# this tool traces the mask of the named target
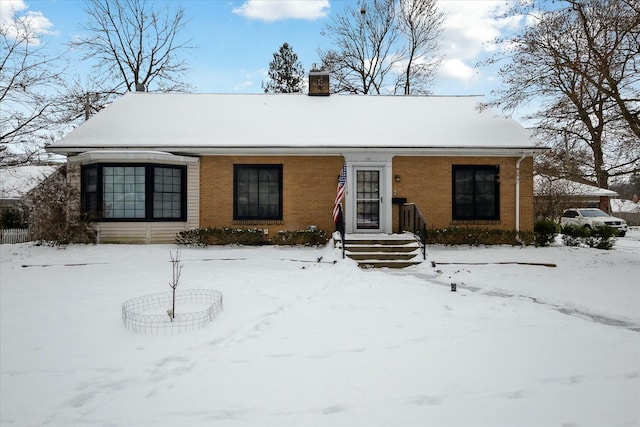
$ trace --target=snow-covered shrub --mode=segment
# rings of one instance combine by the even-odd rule
[[[24,203],[23,208],[35,240],[52,244],[85,243],[95,242],[96,233],[88,216],[79,211],[79,202],[80,198],[79,190],[69,186],[67,180],[67,167],[62,167],[58,172],[43,182],[29,197]]]
[[[326,232],[322,230],[300,230],[296,231],[280,231],[273,237],[272,242],[275,245],[293,245],[316,246],[324,245],[328,242],[330,235]]]
[[[545,219],[536,221],[534,225],[534,237],[536,246],[547,246],[553,242],[558,233],[558,224],[553,221]]]
[[[503,230],[473,227],[461,227],[455,226],[441,229],[426,229],[426,244],[462,245],[478,246],[483,245],[498,245],[505,244],[510,245],[531,244],[534,240],[533,233],[524,231],[518,233],[514,230]]]
[[[584,227],[580,227],[573,225],[561,227],[562,239],[563,243],[567,246],[580,246],[589,235],[589,229]]]
[[[180,245],[191,246],[225,245],[229,244],[252,245],[262,245],[270,243],[269,239],[262,229],[250,228],[252,229],[234,228],[216,228],[208,227],[208,228],[188,230],[178,233],[176,237],[176,244]]]
[[[590,232],[590,236],[586,239],[586,243],[589,247],[594,248],[608,250],[612,249],[615,243],[615,238],[618,233],[616,229],[612,227],[604,226],[599,227],[594,227]]]
[[[579,246],[584,245],[592,248],[603,249],[607,250],[612,249],[615,243],[615,237],[618,231],[614,228],[605,226],[592,228],[574,225],[562,227],[561,233],[563,233],[562,240],[566,246]]]

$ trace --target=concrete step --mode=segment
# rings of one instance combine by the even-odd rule
[[[412,236],[404,234],[393,234],[391,235],[347,235],[345,239],[345,255],[350,258],[356,260],[361,268],[402,268],[422,263],[422,252],[419,244]]]
[[[357,260],[400,260],[404,261],[413,259],[420,254],[413,252],[400,252],[402,253],[394,252],[352,252],[348,247],[345,254],[352,259]]]
[[[352,253],[363,252],[395,253],[407,253],[412,252],[419,248],[415,241],[414,244],[401,246],[381,245],[362,245],[358,244],[356,245],[347,243],[346,249]]]
[[[371,268],[404,268],[412,266],[421,264],[422,261],[408,261],[404,262],[400,261],[358,261],[359,267],[364,269]]]

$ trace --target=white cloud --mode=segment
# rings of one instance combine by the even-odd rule
[[[261,68],[257,70],[249,71],[244,70],[239,72],[243,77],[244,80],[241,82],[236,84],[232,87],[232,91],[236,92],[247,93],[256,93],[256,91],[261,92],[261,85],[262,81],[268,76],[268,69]],[[256,84],[256,80],[258,81]]]
[[[13,37],[18,37],[19,26],[15,26],[9,25],[14,21],[25,25],[32,33],[36,38],[30,41],[37,44],[37,37],[54,33],[51,29],[54,25],[40,11],[28,11],[28,7],[24,0],[0,0],[0,27],[8,29],[8,34]]]
[[[477,77],[477,72],[473,67],[468,65],[458,58],[445,58],[442,62],[440,68],[440,73],[452,79],[464,81],[471,81]]]
[[[294,19],[315,20],[327,16],[330,6],[329,0],[280,0],[276,1],[270,0],[248,0],[239,7],[233,9],[233,12],[249,19],[259,20],[269,22],[281,20]]]
[[[489,53],[496,50],[495,39],[504,32],[518,27],[522,21],[519,17],[503,19],[499,17],[511,6],[505,1],[449,0],[438,0],[438,7],[445,15],[444,31],[442,37],[442,52],[445,58],[439,71],[441,77],[455,80],[470,81],[478,77],[474,69],[475,64]]]
[[[252,88],[254,86],[254,82],[250,80],[248,80],[240,83],[234,86],[232,89],[233,92],[245,92],[248,88]]]

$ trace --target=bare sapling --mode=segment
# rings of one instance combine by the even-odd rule
[[[181,273],[182,267],[180,257],[180,250],[178,249],[174,255],[170,250],[170,260],[172,264],[172,279],[169,284],[172,289],[172,308],[167,312],[172,322],[175,317],[175,311],[176,289],[179,284]]]

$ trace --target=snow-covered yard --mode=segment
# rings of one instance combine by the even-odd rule
[[[207,327],[178,335],[141,335],[125,329],[121,317],[122,303],[130,298],[170,290],[172,245],[129,246],[119,245],[39,247],[28,244],[0,246],[0,424],[10,426],[69,426],[73,425],[128,426],[292,425],[569,426],[640,426],[640,230],[634,229],[610,251],[554,245],[548,248],[479,247],[428,247],[429,262],[404,270],[362,270],[333,248],[235,247],[182,248],[182,288],[216,289],[224,294],[224,311]],[[458,292],[450,292],[450,282],[458,283]],[[556,267],[523,263],[555,263]]]

